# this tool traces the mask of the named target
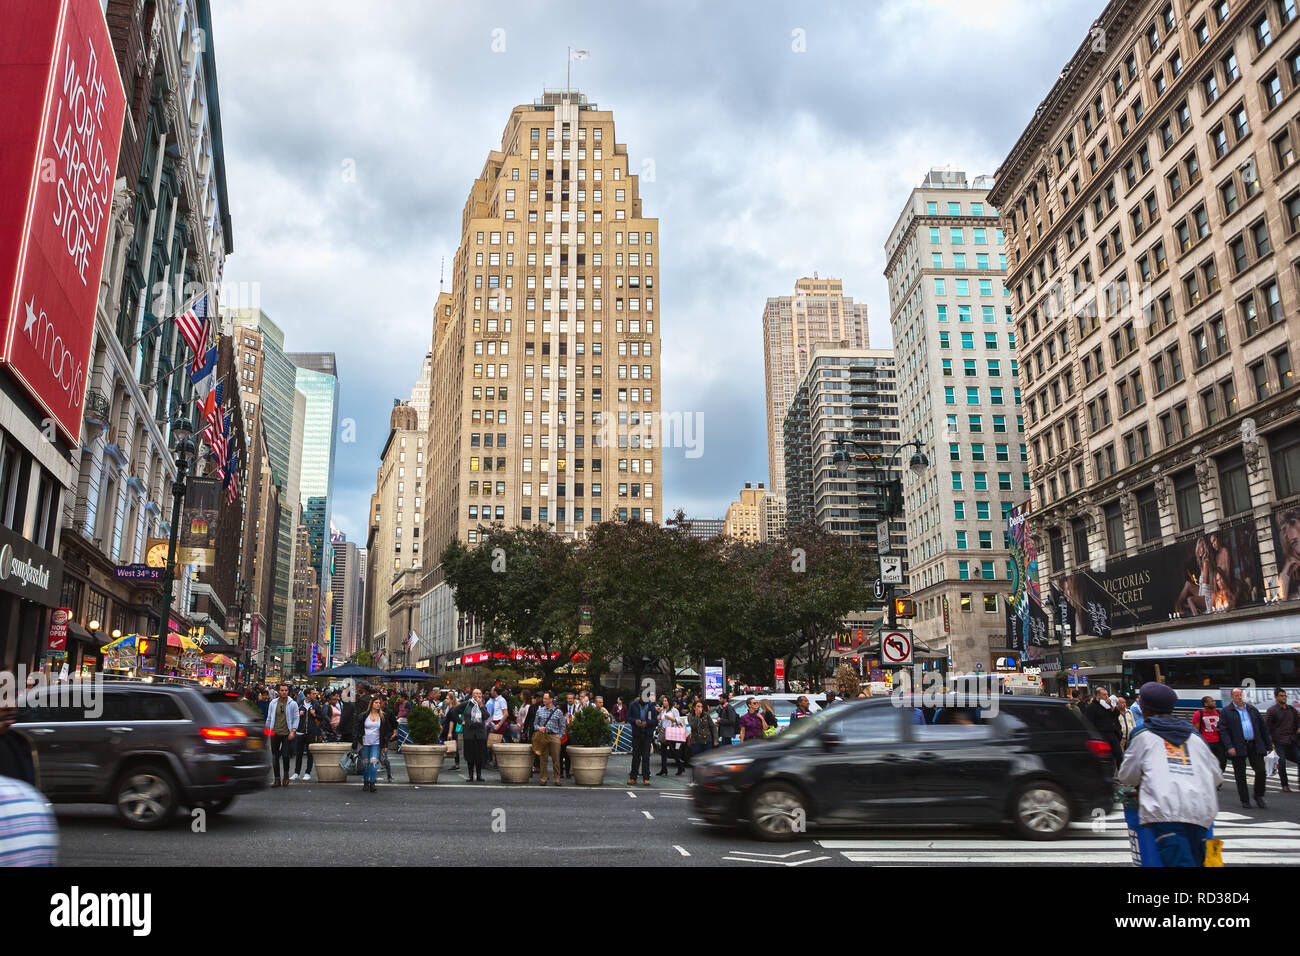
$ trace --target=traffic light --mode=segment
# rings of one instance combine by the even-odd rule
[[[913,599],[909,598],[894,598],[894,605],[895,617],[900,618],[911,618],[915,616],[915,608]]]

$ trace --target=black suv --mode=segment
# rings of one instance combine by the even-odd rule
[[[913,699],[876,698],[843,703],[794,723],[774,739],[719,748],[694,762],[692,789],[695,807],[707,821],[727,824],[745,821],[761,839],[786,840],[803,831],[803,824],[836,825],[984,824],[1011,821],[1022,838],[1044,840],[1062,837],[1072,820],[1087,819],[1096,807],[1109,812],[1114,803],[1113,760],[1109,749],[1070,701],[1002,696],[988,709],[912,706]]]
[[[266,788],[270,764],[263,723],[256,709],[231,692],[178,685],[105,681],[99,699],[92,712],[65,685],[35,688],[21,699],[15,728],[29,739],[37,752],[41,788],[53,803],[113,803],[123,821],[132,828],[159,828],[170,822],[179,806],[200,807],[215,814],[224,811],[237,795]]]

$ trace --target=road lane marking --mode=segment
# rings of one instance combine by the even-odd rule
[[[626,791],[628,796],[634,799],[638,798],[635,792],[631,791]]]
[[[645,810],[641,811],[648,820],[652,820],[654,819],[650,812]]]
[[[673,845],[675,850],[676,850],[684,857],[689,857],[692,855],[679,845]]]
[[[771,864],[788,867],[798,866],[804,864],[830,860],[832,857],[825,856],[815,857],[796,861],[794,860],[789,861],[773,859],[764,859],[748,857],[728,856],[722,858],[726,861],[753,863],[762,863]]]
[[[729,851],[738,855],[764,858],[785,859],[811,852],[812,851],[806,850],[798,850],[783,854],[767,853],[763,853],[755,851]]]

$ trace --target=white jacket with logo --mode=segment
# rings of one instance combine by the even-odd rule
[[[1139,788],[1139,818],[1142,825],[1171,822],[1189,823],[1209,829],[1219,809],[1217,789],[1224,779],[1215,756],[1201,737],[1193,732],[1181,746],[1172,745],[1148,727],[1132,736],[1117,778],[1120,786]]]

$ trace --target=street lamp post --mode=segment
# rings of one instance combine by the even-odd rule
[[[871,454],[864,445],[840,433],[836,439],[832,461],[839,476],[846,478],[855,458],[848,450],[848,445],[861,450],[862,456],[872,463],[872,469],[876,474],[877,495],[883,487],[886,495],[879,509],[881,519],[887,521],[901,511],[901,499],[896,501],[893,494],[892,481],[889,488],[880,479],[882,472],[880,465],[883,456]],[[898,457],[908,447],[916,449],[909,461],[909,468],[918,475],[926,471],[930,465],[923,442],[917,441],[900,443],[887,458],[892,459]],[[889,628],[894,629],[897,625],[896,606],[894,600],[894,584],[884,585]],[[878,562],[883,553],[877,541],[877,552]]]
[[[172,427],[177,473],[172,485],[173,503],[167,562],[163,578],[163,603],[159,625],[158,646],[156,650],[155,679],[160,678],[164,670],[170,612],[176,574],[176,555],[179,531],[183,518],[183,503],[186,490],[185,480],[189,464],[189,455],[194,453],[193,429],[189,420],[183,416],[178,416]]]
[[[251,653],[245,644],[243,626],[247,597],[247,586],[244,582],[238,586],[238,599],[236,604],[237,614],[237,637],[239,652],[239,657],[242,661],[244,674],[244,682],[247,683]],[[239,666],[238,661],[236,665],[235,683],[240,684]]]

